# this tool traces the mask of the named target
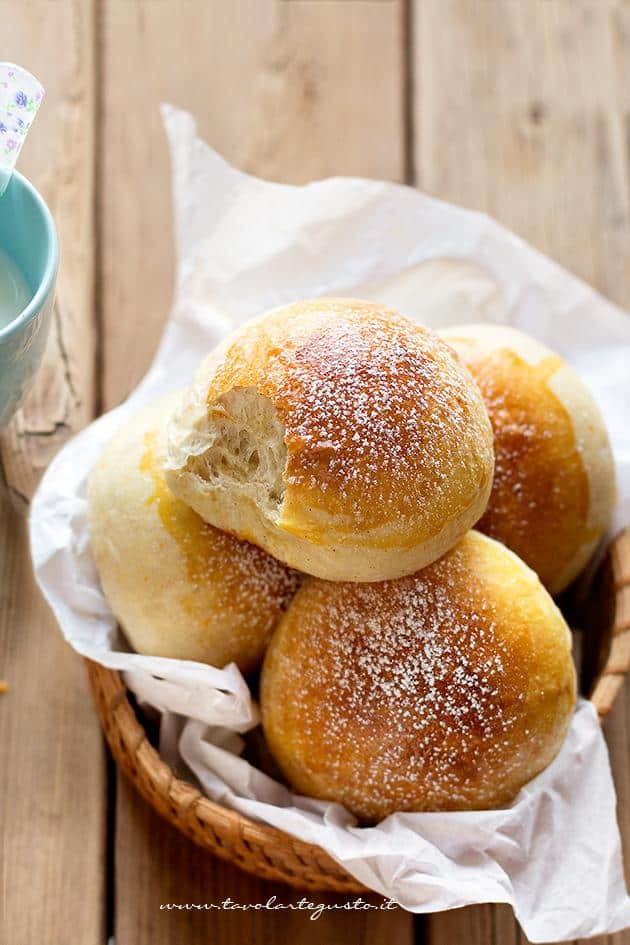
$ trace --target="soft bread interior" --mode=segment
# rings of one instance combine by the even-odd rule
[[[284,498],[284,475],[287,459],[287,450],[284,440],[284,429],[270,400],[253,387],[232,389],[212,403],[198,421],[196,432],[205,449],[187,458],[186,471],[211,487],[249,497],[266,516],[276,521]]]

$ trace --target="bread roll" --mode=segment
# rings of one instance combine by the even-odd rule
[[[612,454],[603,419],[589,391],[571,367],[545,346],[512,328],[486,324],[460,326],[441,333],[456,350],[479,384],[494,430],[495,474],[489,506],[477,527],[510,547],[535,571],[552,594],[560,593],[582,570],[608,525],[615,499],[614,468]]]
[[[210,523],[260,546],[295,569],[332,580],[371,581],[410,573],[438,558],[481,516],[489,496],[493,467],[491,428],[478,389],[449,349],[436,335],[383,306],[349,299],[325,299],[288,305],[248,324],[205,361],[170,425],[166,476],[173,491]]]
[[[509,802],[523,785],[550,763],[562,745],[575,702],[575,673],[571,656],[570,633],[560,613],[534,573],[504,546],[473,530],[437,562],[414,575],[394,581],[370,584],[336,583],[307,578],[276,629],[264,661],[261,682],[262,719],[268,746],[290,783],[301,794],[343,804],[363,822],[375,822],[396,811],[437,811],[492,808]]]
[[[173,403],[171,398],[143,411],[115,435],[103,451],[90,476],[88,498],[90,541],[105,596],[133,646],[139,653],[205,662],[222,668],[232,660],[246,673],[260,662],[271,632],[297,586],[297,576],[260,549],[214,529],[170,493],[162,473],[165,444],[165,424]]]

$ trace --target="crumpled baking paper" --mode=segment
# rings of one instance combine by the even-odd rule
[[[86,482],[91,467],[106,440],[141,405],[188,382],[199,361],[225,333],[261,311],[300,298],[336,293],[382,300],[432,326],[483,320],[510,324],[531,333],[566,357],[580,372],[602,407],[614,445],[621,494],[613,530],[630,521],[630,428],[623,410],[630,400],[630,317],[487,217],[436,201],[414,190],[388,183],[354,179],[328,179],[299,188],[264,182],[237,171],[197,137],[194,119],[186,113],[164,106],[164,119],[172,151],[178,267],[175,305],[151,370],[126,403],[99,419],[69,443],[51,464],[33,501],[30,528],[36,577],[69,643],[81,654],[124,672],[126,683],[142,702],[162,711],[162,752],[170,762],[186,763],[211,798],[322,847],[361,882],[415,912],[437,911],[479,902],[510,902],[528,938],[537,943],[616,931],[630,924],[630,902],[624,884],[613,784],[605,745],[592,705],[579,703],[565,745],[552,765],[523,789],[510,807],[484,812],[395,814],[374,828],[359,828],[341,806],[298,797],[238,756],[241,733],[255,725],[259,717],[243,678],[233,665],[222,671],[205,665],[129,653],[100,590],[89,548],[86,524]]]

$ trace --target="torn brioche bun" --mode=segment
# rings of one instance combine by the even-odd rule
[[[439,811],[489,809],[511,802],[522,786],[549,764],[561,748],[575,704],[576,684],[570,632],[561,614],[535,574],[506,547],[472,530],[438,561],[418,573],[393,581],[364,584],[306,579],[276,629],[263,664],[260,693],[263,727],[268,746],[290,785],[300,794],[345,805],[361,822],[374,823],[397,811]]]
[[[254,545],[247,544],[206,524],[195,512],[171,494],[163,475],[166,421],[173,407],[173,398],[168,398],[142,411],[116,433],[103,450],[89,477],[88,510],[90,543],[105,596],[133,648],[143,654],[198,661],[222,667],[233,661],[245,673],[259,665],[274,627],[297,588],[298,576]]]
[[[494,431],[495,470],[493,487],[487,510],[476,527],[512,548],[538,575],[552,595],[563,591],[585,566],[610,521],[615,499],[615,481],[613,457],[603,418],[589,390],[574,370],[560,357],[539,342],[515,329],[489,324],[455,326],[440,334],[456,351],[479,385]]]
[[[245,325],[205,361],[169,424],[166,478],[173,492],[210,523],[259,546],[291,567],[328,580],[374,581],[409,574],[437,559],[483,514],[493,475],[492,433],[483,401],[467,370],[436,334],[382,305],[350,299],[318,299],[279,308]]]

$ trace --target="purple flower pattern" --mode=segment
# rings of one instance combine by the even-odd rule
[[[39,82],[28,72],[12,64],[0,62],[0,180],[7,179],[14,167],[25,138],[36,115],[43,98],[44,91]],[[0,184],[0,196],[3,189]]]

